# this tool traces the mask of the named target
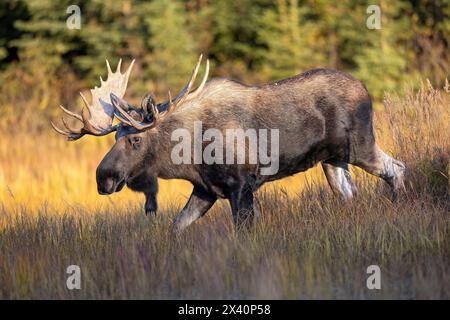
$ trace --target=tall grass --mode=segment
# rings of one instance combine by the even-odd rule
[[[387,96],[383,105],[375,112],[375,128],[378,141],[382,148],[407,164],[407,192],[393,203],[384,184],[357,169],[352,170],[360,191],[358,198],[347,204],[332,195],[318,169],[269,185],[257,194],[257,201],[263,211],[261,219],[250,233],[234,233],[227,202],[218,202],[207,216],[177,237],[170,233],[170,222],[186,200],[191,188],[186,182],[162,182],[159,200],[163,208],[156,218],[145,217],[142,208],[143,198],[127,191],[108,197],[100,197],[96,192],[94,169],[112,142],[110,137],[101,139],[89,138],[70,144],[46,130],[39,135],[1,133],[0,158],[0,298],[308,298],[450,298],[450,254],[448,172],[450,148],[449,125],[450,102],[448,85],[442,90],[433,89],[426,81],[419,91]],[[66,288],[66,267],[72,264],[80,265],[82,274],[82,289],[71,291]],[[382,290],[368,290],[366,286],[366,268],[373,264],[381,266]]]

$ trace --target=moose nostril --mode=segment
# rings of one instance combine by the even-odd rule
[[[98,183],[98,193],[103,195],[108,194],[112,194],[115,190],[115,185],[114,180],[110,178],[107,178],[102,181]]]

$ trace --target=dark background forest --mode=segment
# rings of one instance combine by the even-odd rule
[[[104,62],[106,57],[115,65],[120,57],[126,62],[136,57],[137,62],[128,93],[137,100],[148,91],[153,91],[162,99],[169,88],[174,91],[184,84],[199,53],[207,54],[212,63],[212,75],[228,77],[250,84],[259,84],[294,75],[314,67],[332,67],[349,72],[364,82],[376,100],[381,101],[384,92],[398,90],[406,86],[418,87],[420,79],[429,79],[433,85],[442,86],[450,71],[450,2],[446,0],[411,0],[391,1],[381,0],[374,3],[359,0],[341,1],[313,0],[250,0],[228,1],[186,0],[123,1],[103,0],[58,1],[46,0],[3,0],[0,4],[0,80],[2,84],[0,100],[0,115],[4,118],[18,110],[25,109],[31,101],[35,101],[34,116],[38,113],[45,120],[59,112],[55,106],[62,102],[73,106],[77,91],[97,84],[99,75],[105,74]],[[381,8],[381,29],[369,29],[365,24],[370,15],[367,10],[369,4],[376,4]],[[81,29],[67,29],[66,21],[70,15],[66,10],[73,3],[81,8]]]

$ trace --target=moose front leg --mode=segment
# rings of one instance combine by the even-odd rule
[[[250,185],[246,184],[243,188],[238,191],[233,192],[229,200],[232,212],[233,218],[234,223],[237,230],[248,229],[252,226],[255,214],[254,201],[253,189]]]
[[[132,190],[138,192],[143,192],[145,196],[145,203],[144,207],[146,215],[156,215],[157,207],[157,200],[156,198],[158,190],[158,182],[157,177],[145,173],[136,177],[132,180],[127,182],[127,186]]]
[[[173,231],[178,232],[185,228],[204,215],[213,205],[218,198],[214,195],[209,193],[198,187],[194,187],[193,191],[187,203],[180,213],[176,217],[173,224]]]
[[[156,214],[158,207],[157,203],[156,194],[156,193],[151,191],[149,192],[145,192],[145,207],[144,205],[146,215],[149,215],[156,216]]]
[[[157,200],[156,195],[157,197],[158,189],[158,182],[157,177],[153,176],[148,176],[147,181],[146,187],[144,191],[145,197],[145,213],[148,215],[152,215],[156,216],[157,208],[158,210]]]

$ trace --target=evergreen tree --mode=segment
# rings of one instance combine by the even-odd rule
[[[182,88],[188,79],[196,62],[198,57],[197,46],[187,27],[187,23],[186,12],[183,8],[182,3],[178,1],[159,0],[155,0],[148,4],[140,6],[147,12],[144,22],[149,36],[146,40],[146,44],[149,48],[149,53],[145,55],[144,59],[147,75],[151,80],[150,88],[159,93],[167,94],[167,88],[170,87],[173,94]]]
[[[12,62],[18,58],[18,49],[15,44],[16,40],[21,38],[22,32],[16,27],[15,22],[22,19],[24,20],[29,19],[29,13],[26,5],[24,2],[15,0],[5,0],[0,3],[0,19],[1,23],[0,34],[0,69],[5,69],[8,63]]]
[[[325,56],[314,44],[314,37],[318,29],[313,24],[305,19],[308,9],[300,8],[297,0],[277,0],[276,8],[266,11],[262,18],[259,30],[259,40],[266,45],[267,49],[264,55],[266,61],[262,70],[266,78],[271,79],[278,79],[295,75],[310,68],[323,65],[325,61]]]
[[[435,85],[442,85],[449,75],[450,65],[449,37],[450,29],[450,1],[404,0],[392,2],[381,0],[381,30],[369,30],[366,25],[368,3],[364,0],[335,1],[325,0],[251,0],[229,1],[189,0],[80,0],[74,3],[69,0],[5,0],[0,2],[0,78],[10,86],[2,88],[4,99],[14,100],[19,91],[15,87],[17,83],[33,88],[29,94],[40,96],[38,108],[45,110],[52,100],[71,101],[80,88],[98,85],[98,75],[105,75],[104,59],[108,58],[114,67],[121,56],[126,64],[133,56],[137,61],[129,93],[135,103],[147,91],[153,91],[161,98],[165,98],[169,87],[174,93],[184,85],[200,52],[206,54],[212,62],[212,74],[239,79],[247,83],[259,83],[291,76],[314,67],[331,67],[350,72],[363,81],[377,100],[381,99],[385,90],[395,90],[417,77],[430,78]],[[81,30],[67,29],[67,8],[75,3],[81,8]]]
[[[241,1],[217,1],[211,2],[211,12],[212,26],[211,30],[212,36],[212,46],[210,49],[210,54],[217,63],[215,71],[218,75],[236,78],[248,82],[255,82],[254,75],[258,76],[260,64],[264,53],[262,50],[265,46],[258,41],[259,22],[264,11],[272,6],[270,0],[243,0]]]
[[[382,99],[384,92],[398,88],[399,84],[411,77],[411,73],[407,73],[409,64],[413,58],[406,39],[410,39],[412,35],[410,21],[402,17],[402,13],[408,9],[407,3],[381,1],[381,29],[374,29],[367,32],[367,39],[363,49],[354,58],[358,68],[354,74],[366,84],[374,97],[378,99]]]

